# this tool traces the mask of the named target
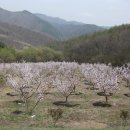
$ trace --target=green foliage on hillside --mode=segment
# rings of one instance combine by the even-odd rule
[[[60,43],[61,42],[57,42],[53,44],[48,44],[48,46],[54,49],[58,50],[62,50],[65,56],[65,60],[70,61],[76,61],[81,63],[84,62],[96,63],[95,62],[107,63],[111,62],[114,65],[121,65],[125,63],[130,62],[130,25],[121,25],[123,26],[119,26],[111,28],[111,29],[100,32],[97,32],[91,35],[84,36],[74,39]]]
[[[15,61],[15,50],[11,48],[7,48],[4,44],[5,43],[0,43],[0,62],[11,62]]]
[[[63,59],[63,55],[62,53],[58,51],[53,51],[55,50],[45,47],[43,48],[30,48],[18,51],[17,52],[16,58],[18,62],[26,61],[29,62],[39,62],[54,61],[62,61]]]
[[[31,48],[20,50],[15,50],[15,49],[4,46],[1,43],[0,45],[0,62],[7,62],[5,63],[12,62],[24,62],[22,61],[31,62],[39,62],[54,61],[62,61],[64,58],[63,54],[59,51],[56,51],[52,49],[46,47],[42,48]]]
[[[7,46],[2,42],[0,40],[0,48],[5,48]]]

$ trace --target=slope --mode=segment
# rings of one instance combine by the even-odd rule
[[[81,36],[82,35],[83,35],[99,31],[104,30],[104,28],[94,25],[90,24],[86,24],[74,21],[67,21],[63,19],[59,18],[52,17],[41,14],[37,14],[35,15],[44,20],[45,20],[53,25],[62,35],[62,40],[65,40]]]
[[[28,29],[31,30],[42,33],[46,33],[51,36],[55,38],[56,39],[60,39],[60,34],[57,29],[56,29],[49,23],[43,20],[31,13],[25,10],[20,12],[12,12],[5,10],[1,8],[0,9],[0,20],[1,22],[5,22],[11,24],[23,27]]]
[[[48,16],[43,14],[37,14],[39,13],[35,14],[35,15],[44,20],[47,21],[52,24],[68,24],[79,25],[83,25],[85,24],[80,22],[74,21],[68,21],[61,18]]]
[[[47,34],[35,32],[33,31],[31,31],[22,27],[21,27],[14,25],[0,22],[0,41],[4,43],[9,46],[16,48],[21,48],[33,46],[40,46],[48,43],[49,42],[53,41],[54,40],[53,38],[48,36]]]

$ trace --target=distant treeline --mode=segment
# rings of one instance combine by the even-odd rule
[[[0,62],[4,62],[8,63],[13,62],[24,62],[22,61],[31,62],[39,62],[54,61],[62,61],[64,58],[63,54],[61,53],[63,52],[53,50],[53,49],[47,47],[37,48],[29,48],[21,50],[17,50],[13,48],[7,47],[4,43],[0,42]]]

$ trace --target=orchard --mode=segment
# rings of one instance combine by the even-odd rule
[[[84,125],[85,128],[113,128],[119,127],[119,129],[123,127],[121,124],[122,120],[120,118],[120,112],[123,109],[128,110],[128,114],[130,106],[130,101],[128,104],[130,93],[130,64],[125,65],[121,67],[114,67],[110,64],[92,64],[86,63],[80,64],[73,62],[47,62],[43,63],[15,63],[5,64],[7,63],[0,64],[0,77],[1,95],[2,101],[5,101],[4,106],[4,111],[6,111],[6,103],[13,101],[17,101],[17,104],[14,105],[11,103],[8,104],[8,114],[10,113],[21,112],[17,115],[14,114],[12,117],[17,119],[20,118],[20,122],[25,122],[22,120],[30,120],[29,117],[33,118],[39,127],[43,127],[41,123],[41,117],[47,117],[44,119],[42,119],[44,125],[48,128],[48,124],[54,124],[49,120],[51,120],[47,109],[51,111],[52,117],[56,120],[54,128],[56,124],[62,126],[66,128],[73,128],[69,123],[74,120],[78,120],[85,124],[85,122],[91,122],[93,125]],[[128,115],[127,122],[127,127],[130,127],[130,121]],[[94,127],[93,123],[98,124],[97,127]],[[111,118],[115,118],[112,123]],[[0,120],[4,121],[3,116]],[[102,116],[105,119],[101,119]],[[31,118],[31,123],[33,122]],[[42,116],[42,112],[44,113]],[[96,120],[95,122],[92,120]],[[116,117],[113,116],[116,115]]]

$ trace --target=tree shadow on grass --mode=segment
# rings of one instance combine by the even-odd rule
[[[112,105],[105,102],[97,101],[98,102],[94,102],[93,105],[93,106],[100,107],[111,107]]]
[[[112,96],[113,94],[114,93],[110,93],[106,95],[104,92],[98,92],[97,95],[102,96]]]
[[[22,100],[15,100],[12,102],[19,104],[19,103],[22,104],[25,102]]]
[[[17,110],[12,112],[12,113],[16,115],[22,114],[23,112],[24,111]]]
[[[70,107],[75,107],[81,105],[79,104],[73,104],[67,103],[64,101],[59,101],[52,103],[57,106],[61,106]]]
[[[125,93],[127,94],[123,94],[125,95],[123,96],[130,97],[130,93]]]
[[[89,86],[84,89],[91,90],[98,90],[100,89],[90,86]]]
[[[83,95],[83,93],[82,92],[79,92],[75,93],[70,94],[72,95]]]
[[[17,96],[18,96],[18,94],[13,92],[11,94],[10,92],[5,94],[8,96],[12,96],[10,97]]]
[[[48,92],[43,93],[46,95],[52,95],[54,93]]]

